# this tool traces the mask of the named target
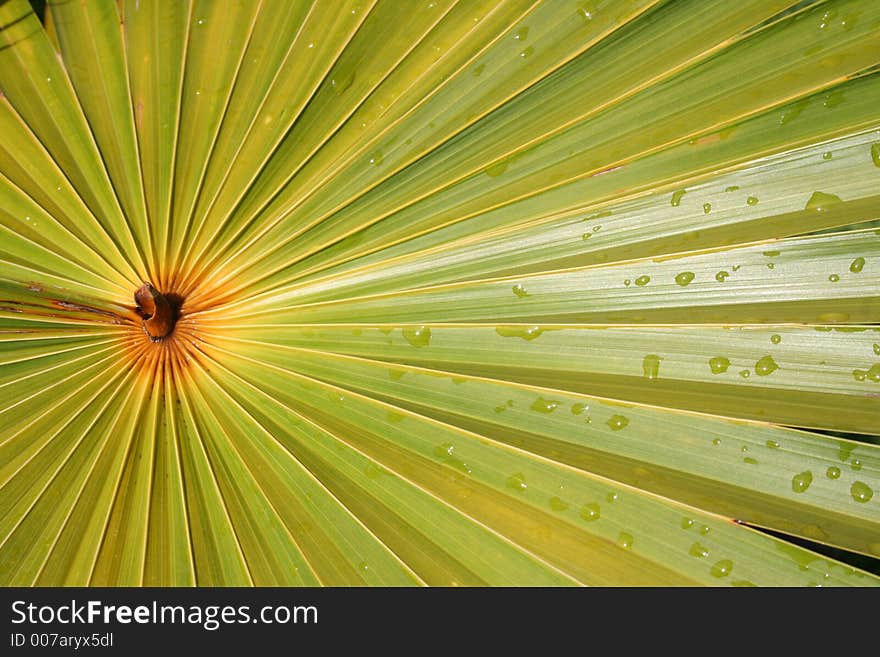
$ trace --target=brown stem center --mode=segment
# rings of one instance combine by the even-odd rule
[[[159,342],[172,332],[177,319],[176,309],[163,294],[158,291],[149,283],[145,282],[134,294],[134,298],[137,305],[137,313],[142,319],[143,330],[152,342]]]

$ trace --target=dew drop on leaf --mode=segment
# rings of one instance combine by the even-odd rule
[[[537,338],[543,333],[543,329],[538,326],[519,327],[515,326],[500,326],[496,328],[496,333],[502,337],[518,337],[529,341]]]
[[[812,482],[812,473],[809,471],[805,471],[795,475],[792,479],[792,490],[796,493],[803,493],[808,489]]]
[[[618,431],[624,429],[629,423],[628,418],[622,415],[615,414],[608,419],[606,423],[613,431]]]
[[[837,195],[816,191],[815,190],[807,202],[805,209],[820,212],[826,211],[832,206],[842,201]]]
[[[707,557],[709,553],[708,549],[707,549],[698,542],[695,542],[690,546],[689,553],[692,557],[703,558]]]
[[[580,513],[581,517],[585,520],[590,521],[594,521],[600,519],[600,508],[598,504],[594,503],[588,503],[583,506]]]
[[[538,397],[531,405],[531,409],[538,412],[547,414],[552,412],[559,406],[559,402],[552,400],[548,400],[542,397]]]
[[[860,503],[867,503],[873,498],[873,489],[863,482],[859,481],[855,481],[852,485],[850,491],[854,500]]]
[[[779,368],[777,364],[770,355],[766,355],[757,361],[755,365],[755,371],[758,376],[766,376],[771,374]]]
[[[643,376],[651,380],[658,378],[660,363],[662,359],[658,356],[654,354],[649,354],[644,357],[643,362]]]
[[[513,293],[519,298],[523,298],[529,295],[525,288],[522,284],[517,284],[512,287]]]
[[[425,347],[429,346],[431,335],[430,327],[420,326],[416,328],[405,328],[401,330],[404,337],[412,346],[419,347]]]
[[[709,359],[708,363],[711,371],[714,374],[720,374],[726,372],[730,366],[730,362],[728,358],[721,356],[717,356]]]
[[[826,471],[826,477],[833,480],[839,478],[841,474],[840,468],[833,466],[829,466]]]
[[[852,262],[849,268],[850,272],[855,273],[861,273],[864,267],[865,263],[865,259],[862,257],[856,257]]]
[[[724,559],[717,562],[712,566],[711,575],[717,578],[728,576],[732,570],[734,565],[732,561],[728,559]]]
[[[695,274],[692,272],[681,272],[675,276],[675,281],[678,285],[683,287],[686,286],[694,280]]]

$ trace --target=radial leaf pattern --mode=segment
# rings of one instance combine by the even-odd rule
[[[452,0],[49,2],[43,23],[25,0],[5,0],[0,12],[0,585],[537,585],[880,585],[880,578],[850,564],[880,558],[880,92],[880,5],[869,0],[704,2],[697,0]]]

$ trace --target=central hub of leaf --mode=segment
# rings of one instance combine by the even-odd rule
[[[134,299],[137,305],[136,313],[142,318],[142,326],[145,333],[151,342],[159,342],[171,335],[179,318],[182,300],[179,296],[172,293],[164,294],[155,289],[150,283],[146,282],[134,293]]]

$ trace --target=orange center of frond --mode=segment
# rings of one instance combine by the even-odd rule
[[[129,318],[125,343],[134,366],[141,372],[150,376],[169,377],[174,378],[183,374],[184,368],[206,356],[204,338],[197,329],[197,322],[192,316],[198,309],[173,291],[159,291],[148,281],[134,292],[135,310],[136,317]]]

